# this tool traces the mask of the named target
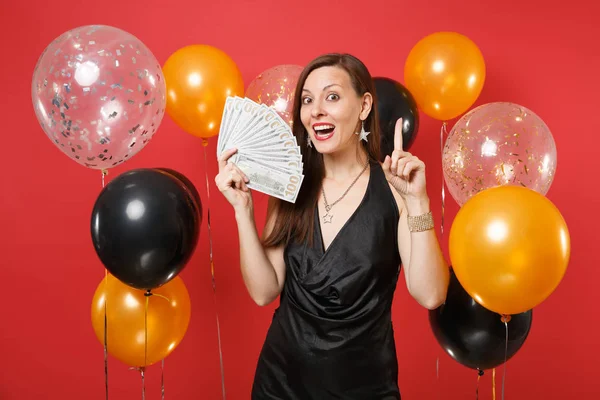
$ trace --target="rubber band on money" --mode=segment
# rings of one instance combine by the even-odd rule
[[[215,272],[213,254],[213,245],[211,225],[210,197],[210,193],[208,172],[207,151],[208,139],[203,138],[202,141],[204,149],[205,172],[206,180],[207,202],[207,223],[209,243],[209,253],[211,276],[215,309],[218,344],[221,377],[222,395],[222,400],[226,399],[225,384],[224,367],[222,351],[222,345],[220,327],[218,307],[217,298],[216,287]]]

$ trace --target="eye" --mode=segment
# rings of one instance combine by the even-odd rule
[[[335,101],[339,99],[339,97],[336,93],[332,93],[327,96],[327,100]]]
[[[306,97],[306,96],[302,98],[302,104],[306,104],[310,103],[311,99],[310,97]]]

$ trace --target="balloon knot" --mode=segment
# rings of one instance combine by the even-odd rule
[[[478,374],[480,377],[484,375],[484,370],[478,369]]]
[[[510,322],[511,318],[512,318],[511,315],[505,315],[505,314],[501,316],[501,320],[503,323],[507,323]]]
[[[154,294],[150,292],[152,291],[151,290],[147,290],[144,295],[146,297],[152,296]]]

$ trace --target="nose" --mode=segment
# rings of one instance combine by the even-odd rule
[[[317,118],[321,116],[325,115],[325,111],[323,107],[322,108],[322,103],[320,99],[315,99],[312,104],[311,111],[311,115],[313,118]]]

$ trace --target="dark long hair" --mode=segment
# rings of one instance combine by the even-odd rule
[[[267,223],[272,225],[272,229],[262,243],[268,247],[288,244],[291,239],[301,242],[307,240],[312,243],[314,227],[314,212],[319,198],[323,180],[325,175],[323,156],[314,149],[307,147],[307,132],[301,121],[302,92],[306,79],[311,72],[322,67],[333,66],[342,68],[349,74],[352,85],[358,96],[362,96],[366,93],[370,93],[373,99],[371,110],[368,116],[364,122],[366,131],[370,132],[367,143],[361,140],[361,144],[365,149],[371,162],[378,162],[380,149],[380,134],[374,83],[366,66],[357,58],[349,54],[332,53],[320,56],[309,63],[301,73],[295,91],[293,110],[293,133],[302,151],[304,180],[295,203],[286,202],[273,197],[269,198],[269,202],[267,214]],[[276,221],[270,221],[274,211],[278,212]]]

